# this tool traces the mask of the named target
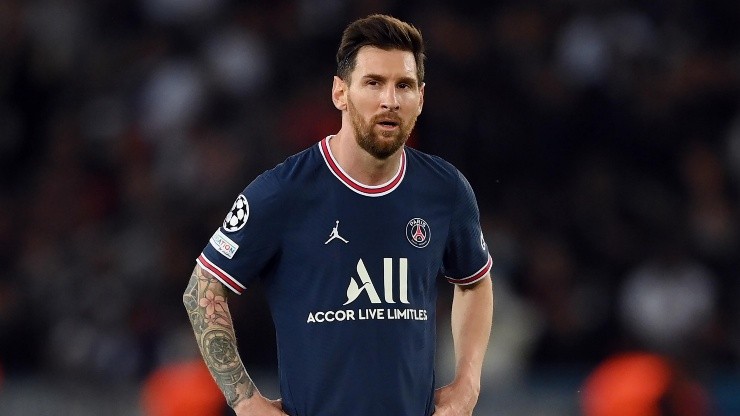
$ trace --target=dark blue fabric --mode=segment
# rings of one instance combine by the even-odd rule
[[[257,177],[243,192],[251,208],[245,226],[236,232],[220,231],[239,246],[230,260],[208,243],[202,255],[247,288],[257,277],[263,280],[277,334],[281,393],[286,412],[296,416],[326,416],[429,415],[433,412],[436,288],[444,271],[460,279],[474,274],[487,264],[489,255],[482,241],[476,199],[465,178],[448,162],[406,147],[406,172],[401,184],[389,194],[373,197],[356,192],[333,174],[316,145]],[[425,224],[415,245],[409,238],[410,223],[418,217]],[[330,240],[334,227],[345,242],[336,238]],[[252,342],[245,335],[241,342]]]

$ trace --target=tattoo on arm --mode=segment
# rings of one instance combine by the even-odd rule
[[[221,283],[197,265],[194,270],[183,297],[183,301],[193,328],[198,345],[206,363],[217,384],[225,395],[228,404],[233,407],[238,403],[253,396],[255,388],[254,384],[244,368],[238,353],[233,323],[226,300],[226,290]]]

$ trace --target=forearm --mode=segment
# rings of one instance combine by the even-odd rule
[[[480,389],[480,381],[484,357],[486,352],[491,332],[493,315],[493,290],[490,275],[475,284],[470,286],[456,286],[453,301],[451,323],[456,363],[456,369],[455,382],[469,383],[476,391]]]
[[[255,386],[245,369],[238,353],[232,318],[226,300],[226,289],[222,284],[197,264],[182,298],[190,319],[199,348],[207,366],[230,406],[234,407],[243,400],[251,398],[255,392]]]

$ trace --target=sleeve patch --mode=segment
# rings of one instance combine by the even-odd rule
[[[227,258],[232,259],[240,246],[229,238],[219,229],[213,235],[209,241],[212,246],[221,254]]]
[[[250,210],[248,201],[243,194],[239,194],[232,207],[228,213],[223,223],[224,230],[228,232],[235,232],[242,228],[246,223],[248,219]]]

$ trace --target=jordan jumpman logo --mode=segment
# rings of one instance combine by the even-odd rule
[[[339,235],[338,230],[338,226],[339,222],[337,219],[335,227],[334,226],[329,238],[324,244],[326,245],[327,244],[334,239],[338,239],[344,242],[344,243],[348,243],[348,240],[345,239]]]

